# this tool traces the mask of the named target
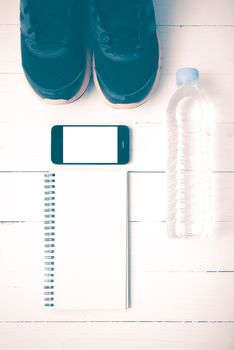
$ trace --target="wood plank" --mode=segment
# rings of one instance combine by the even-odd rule
[[[4,275],[8,273],[10,274],[16,272],[28,275],[29,283],[34,274],[35,275],[40,276],[43,272],[43,257],[44,249],[43,245],[44,221],[40,221],[31,223],[1,222],[0,227],[0,270]],[[5,281],[1,280],[1,289],[5,284],[5,287],[11,287],[7,284],[8,276]],[[11,278],[9,275],[9,281]]]
[[[6,122],[20,121],[33,122],[50,122],[67,124],[69,115],[69,123],[88,123],[92,124],[99,123],[105,123],[109,124],[118,123],[128,124],[139,123],[160,123],[165,122],[167,105],[170,98],[175,90],[175,75],[162,74],[159,85],[151,99],[145,104],[137,109],[127,110],[118,110],[108,107],[102,100],[91,84],[84,96],[73,104],[68,105],[54,106],[43,103],[36,97],[30,88],[23,75],[19,74],[0,74],[0,120]],[[233,107],[232,93],[234,84],[234,75],[221,75],[203,74],[202,88],[209,100],[212,119],[215,123],[233,123],[232,111]]]
[[[0,123],[0,170],[44,170],[61,168],[53,165],[50,160],[50,139],[51,127],[56,124],[106,124],[122,124],[115,117],[111,118],[111,114],[102,119],[98,121],[98,116],[92,120],[92,114],[76,119],[71,116],[67,119],[66,111],[59,113],[58,109],[54,110],[42,103],[36,104],[36,116],[34,110],[33,103],[29,102],[28,106],[21,110],[19,117],[22,115],[22,120],[17,122],[9,121]],[[166,168],[166,144],[165,125],[157,123],[136,123],[123,121],[131,128],[131,159],[130,163],[121,167],[129,171],[152,171],[165,172]],[[212,169],[216,172],[221,171],[229,172],[234,171],[234,123],[219,124],[215,122],[212,127],[213,139],[212,143],[213,163]],[[16,120],[17,116],[16,111],[11,114],[12,108],[10,104],[5,116],[3,112],[1,117],[5,119],[9,115]],[[40,120],[34,119],[39,116]],[[131,119],[131,115],[129,115],[129,120]]]
[[[43,296],[43,230],[42,223],[28,223],[24,224],[6,224],[1,226],[0,235],[1,246],[0,257],[0,277],[1,283],[0,294],[1,298],[0,313],[0,321],[102,321],[122,321],[207,321],[234,321],[234,310],[231,306],[234,302],[233,290],[234,286],[234,272],[217,272],[215,268],[229,267],[233,269],[233,257],[231,256],[232,238],[228,237],[221,238],[209,242],[201,241],[179,241],[171,240],[166,242],[164,237],[154,239],[158,232],[152,232],[145,226],[131,231],[130,287],[131,295],[131,308],[126,311],[68,311],[50,310],[42,308]],[[159,271],[167,268],[171,272]],[[205,268],[210,268],[211,272],[206,272]],[[228,227],[233,232],[233,225]]]
[[[131,271],[175,272],[186,272],[190,271],[201,272],[229,272],[234,271],[233,244],[233,237],[234,223],[217,223],[213,235],[207,239],[183,240],[169,238],[166,234],[166,224],[146,223],[131,223],[130,228],[130,243],[131,249],[130,253]],[[5,271],[32,270],[37,266],[42,270],[43,254],[43,249],[42,245],[43,235],[43,221],[36,223],[26,223],[22,224],[10,223],[2,223],[0,226],[0,240],[1,244],[0,259],[0,270]]]
[[[166,223],[143,223],[133,223],[130,225],[131,259],[131,265],[132,271],[167,271],[176,272],[180,271],[213,272],[215,273],[220,271],[227,272],[234,271],[234,262],[233,249],[234,239],[233,235],[234,227],[234,223],[229,223],[225,222],[215,223],[213,231],[208,238],[198,239],[173,239],[167,236],[166,229]]]
[[[40,350],[46,343],[46,347],[51,350],[73,350],[78,348],[85,350],[113,349],[146,350],[155,350],[155,348],[166,350],[172,350],[176,349],[185,350],[203,350],[207,349],[218,350],[228,350],[232,349],[234,342],[234,326],[231,324],[174,324],[118,324],[109,323],[101,324],[69,324],[65,323],[57,324],[51,324],[46,323],[42,324],[0,324],[0,345],[3,350],[11,350],[17,347],[27,350],[35,349]]]
[[[157,25],[193,25],[197,26],[202,25],[234,25],[234,19],[233,15],[234,11],[234,5],[232,0],[198,0],[194,6],[194,0],[156,0],[156,9]]]
[[[20,0],[10,0],[6,1],[2,0],[0,2],[0,9],[1,7],[0,16],[0,24],[6,24],[11,25],[18,24],[19,22],[19,14]]]
[[[21,123],[2,123],[0,130],[0,156],[1,160],[0,171],[6,171],[41,170],[41,171],[50,169],[50,126],[45,124],[28,124],[23,122]]]
[[[85,311],[75,310],[70,311],[62,310],[53,310],[43,309],[42,302],[43,287],[42,286],[42,277],[39,273],[39,269],[35,268],[34,272],[25,270],[19,271],[1,271],[1,308],[0,321],[4,322],[9,321],[176,321],[180,322],[185,321],[197,321],[201,322],[222,321],[230,321],[234,322],[234,310],[232,306],[234,302],[233,287],[234,289],[234,273],[189,272],[165,272],[143,271],[132,272],[131,277],[131,307],[126,311],[95,311],[89,310]]]
[[[232,58],[233,52],[233,47],[230,45],[234,38],[234,27],[186,27],[159,27],[159,38],[162,51],[162,65],[163,73],[172,74],[180,67],[189,66],[196,67],[204,74],[229,74],[233,74],[233,70],[234,66]],[[212,40],[215,36],[216,40]]]
[[[44,219],[44,210],[43,206],[44,202],[44,178],[42,173],[16,173],[0,172],[0,222],[11,221],[22,221],[24,222],[41,221]],[[4,224],[2,228],[4,230]]]
[[[133,142],[132,165],[129,170],[160,171],[165,171],[166,167],[166,150],[167,146],[166,125],[163,123],[140,123],[140,122],[132,126],[132,140]],[[219,123],[217,118],[217,122],[212,121],[211,128],[211,147],[212,169],[214,171],[225,171],[229,172],[234,170],[234,123],[225,123],[221,121],[222,116]],[[231,109],[230,102],[226,105]]]
[[[0,73],[22,73],[21,62],[20,45],[19,26],[15,26],[1,25],[0,28],[0,50],[1,54],[0,63]]]
[[[152,221],[159,222],[166,221],[166,177],[164,173],[134,173],[130,175],[130,204],[131,202],[130,217],[130,221]],[[212,178],[212,190],[213,222],[234,222],[234,217],[233,209],[234,201],[234,173],[213,173]]]
[[[131,203],[129,217],[131,222],[145,222],[150,221],[158,223],[166,221],[166,177],[164,173],[137,173],[130,173],[130,180],[129,199]],[[213,222],[234,222],[234,216],[233,211],[234,195],[233,189],[234,187],[234,173],[213,173]],[[9,197],[7,200],[15,201],[15,208],[20,207],[20,202],[19,198],[14,199],[12,196],[20,191],[13,192],[15,186],[17,186],[17,182],[13,182],[11,191],[8,191]],[[38,184],[40,179],[35,180],[35,186],[37,186],[36,197],[39,204],[35,203],[35,208],[39,208],[42,198],[42,194],[39,193]],[[25,186],[21,191],[25,191],[25,196],[29,196],[26,198],[31,198],[31,192],[27,192],[27,181],[21,183]],[[2,174],[2,186],[9,186],[7,175]],[[30,159],[26,158],[25,164],[29,163],[27,170],[36,170],[30,163]],[[34,186],[34,181],[31,174],[30,176],[28,185]],[[7,169],[5,162],[2,170],[20,170],[20,168]],[[44,168],[44,170],[49,170],[53,171],[59,168],[57,167],[54,167]],[[16,216],[10,218],[10,213],[6,214],[8,218],[14,220],[20,219]],[[74,169],[75,165],[71,168],[67,166],[62,169]],[[41,177],[41,186],[43,186],[43,177]],[[28,175],[20,175],[22,179]],[[23,158],[20,158],[19,164],[21,163]],[[8,164],[12,161],[11,157]],[[13,180],[18,179],[13,177]],[[42,168],[37,170],[43,170]]]
[[[156,110],[155,107],[154,99],[143,106],[136,109],[126,110],[120,110],[111,108],[104,103],[93,87],[92,82],[83,97],[74,103],[67,105],[51,105],[41,102],[32,91],[27,82],[23,74],[0,74],[0,118],[2,122],[24,121],[29,122],[55,123],[72,124],[84,123],[93,124],[116,124],[121,123],[126,124],[141,121],[153,120],[157,122],[163,119],[162,114],[165,110],[168,100],[170,92],[173,93],[174,84],[168,75],[166,83],[161,94],[158,90]]]

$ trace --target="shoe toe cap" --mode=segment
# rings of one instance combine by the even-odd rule
[[[142,55],[134,55],[126,57],[117,57],[113,55],[106,55],[100,50],[95,50],[95,67],[94,67],[98,83],[103,93],[108,100],[113,103],[133,103],[138,102],[147,96],[153,85],[157,74],[159,55],[157,45]]]
[[[86,63],[86,53],[84,49],[77,54],[78,48],[67,48],[63,50],[62,49],[53,54],[51,52],[47,56],[45,52],[41,55],[31,51],[24,39],[22,37],[21,40],[22,64],[26,76],[32,88],[41,96],[47,98],[66,98],[67,88],[72,86],[74,84],[79,85],[79,79],[82,84],[82,77],[84,74]]]

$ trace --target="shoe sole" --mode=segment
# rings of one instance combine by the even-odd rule
[[[39,100],[47,103],[53,105],[59,105],[68,104],[73,102],[77,100],[83,95],[87,88],[90,80],[91,70],[91,55],[89,50],[87,50],[86,57],[86,69],[84,78],[81,86],[79,90],[72,98],[67,100],[65,99],[51,99],[43,98],[36,94],[34,90],[32,89],[34,93]]]
[[[93,56],[93,62],[92,67],[94,84],[99,94],[106,104],[111,107],[117,109],[130,109],[138,107],[143,104],[150,99],[158,84],[159,83],[161,66],[162,60],[160,44],[158,37],[158,35],[156,32],[159,48],[159,52],[158,69],[153,86],[152,87],[149,92],[144,99],[140,101],[135,103],[123,104],[116,104],[109,101],[103,93],[98,81],[96,72],[95,67],[95,60]]]

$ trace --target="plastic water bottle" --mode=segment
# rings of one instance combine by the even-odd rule
[[[168,105],[167,112],[167,121],[166,125],[167,135],[167,186],[168,190],[167,197],[167,231],[170,236],[185,238],[194,237],[206,236],[211,226],[211,180],[211,125],[209,107],[199,88],[199,71],[194,68],[181,68],[176,73],[176,79],[177,89],[171,98]]]

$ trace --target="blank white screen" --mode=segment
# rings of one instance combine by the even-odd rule
[[[71,127],[63,127],[63,163],[118,163],[118,127]]]

